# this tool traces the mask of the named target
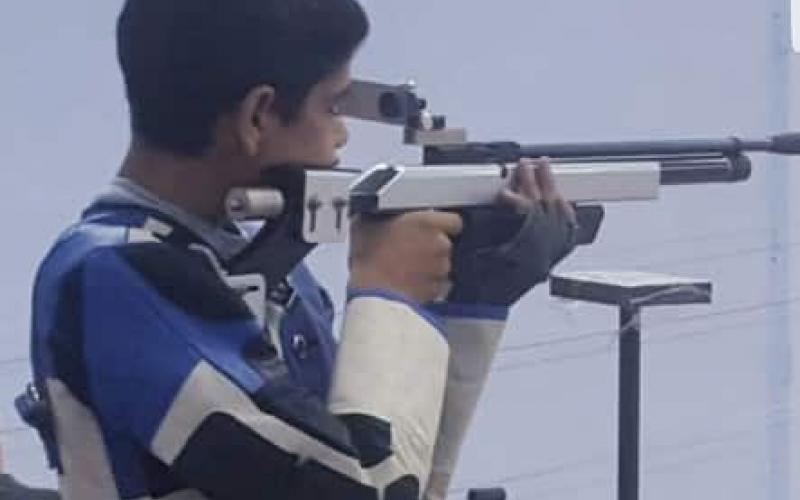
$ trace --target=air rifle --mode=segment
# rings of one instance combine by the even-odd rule
[[[800,154],[800,133],[787,133],[764,139],[751,140],[736,138],[549,144],[524,145],[514,142],[468,142],[466,129],[449,128],[445,116],[431,114],[425,100],[417,95],[413,84],[393,85],[355,80],[339,110],[343,116],[402,127],[404,144],[422,147],[422,165],[380,164],[364,171],[326,168],[272,168],[265,170],[264,187],[233,189],[226,200],[227,211],[233,220],[265,219],[269,221],[283,218],[285,231],[288,220],[292,228],[287,230],[305,245],[345,241],[351,218],[361,215],[388,214],[417,209],[454,209],[493,205],[520,158],[549,158],[561,194],[576,205],[579,225],[578,243],[587,244],[594,240],[604,213],[601,203],[657,199],[662,186],[738,182],[750,178],[752,164],[746,153],[757,152],[791,155]]]
[[[656,199],[662,186],[673,185],[738,182],[750,178],[751,164],[746,152],[800,154],[800,133],[788,133],[765,139],[751,140],[735,138],[522,145],[514,142],[468,142],[465,129],[448,128],[445,117],[431,114],[425,101],[416,94],[413,85],[392,85],[356,80],[339,109],[344,116],[403,127],[404,143],[423,147],[423,165],[381,164],[365,171],[288,168],[266,173],[264,188],[233,189],[227,199],[228,213],[236,220],[273,218],[288,210],[300,210],[302,214],[302,239],[309,243],[338,242],[346,238],[350,217],[361,214],[374,214],[426,208],[453,209],[493,204],[519,159],[549,157],[561,193],[595,223],[581,238],[584,244],[592,241],[603,213],[596,203]]]

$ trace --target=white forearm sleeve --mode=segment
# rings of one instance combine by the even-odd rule
[[[330,410],[337,415],[357,414],[377,417],[390,423],[393,456],[388,462],[379,466],[382,471],[373,471],[388,483],[404,475],[416,475],[423,491],[430,472],[434,446],[439,425],[445,389],[449,351],[447,342],[435,326],[407,304],[378,297],[366,296],[352,299],[347,307],[329,403]]]
[[[424,497],[428,500],[437,500],[445,498],[456,464],[460,449],[489,373],[504,327],[504,321],[460,318],[449,318],[444,323],[451,349],[451,353],[444,405],[434,456],[431,475]]]

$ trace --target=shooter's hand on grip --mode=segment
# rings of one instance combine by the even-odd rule
[[[508,188],[501,193],[499,207],[464,210],[465,228],[455,247],[453,257],[453,287],[447,299],[452,303],[510,306],[536,285],[547,279],[553,267],[571,252],[576,242],[576,225],[574,209],[559,194],[547,160],[522,159]]]
[[[463,226],[461,217],[456,214],[430,210],[405,213],[390,217],[358,217],[351,226],[350,273],[350,287],[358,289],[378,289],[400,294],[420,304],[434,301],[443,297],[448,288],[451,269],[452,239],[461,232]]]

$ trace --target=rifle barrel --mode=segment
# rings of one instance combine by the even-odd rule
[[[516,161],[523,157],[539,158],[548,157],[557,162],[561,160],[579,160],[583,162],[594,162],[690,160],[726,157],[733,158],[748,152],[762,152],[795,155],[800,154],[800,133],[787,133],[764,139],[742,139],[735,137],[716,139],[681,139],[677,140],[562,143],[523,145],[513,142],[476,142],[460,144],[425,146],[424,163],[430,165],[459,164],[508,163]]]

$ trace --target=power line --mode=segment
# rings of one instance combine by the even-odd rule
[[[29,357],[25,356],[23,357],[10,358],[4,359],[0,359],[0,366],[25,363],[29,361],[30,359]]]
[[[721,458],[731,458],[730,450],[720,451],[694,458],[685,458],[675,461],[674,458],[689,451],[701,449],[725,447],[761,433],[766,429],[780,425],[794,426],[793,420],[798,414],[794,412],[786,413],[782,410],[791,409],[786,405],[777,405],[765,413],[759,414],[754,423],[724,432],[695,438],[683,443],[674,443],[666,445],[647,446],[644,450],[643,456],[650,454],[660,454],[665,458],[674,460],[652,464],[658,460],[650,460],[643,467],[643,472],[648,473],[660,472],[678,466],[686,466],[715,461]],[[567,461],[553,466],[515,474],[488,481],[482,481],[481,485],[495,485],[500,487],[540,479],[579,468],[595,469],[615,460],[612,449],[601,453],[597,453],[585,458]],[[576,484],[571,482],[569,488],[552,489],[545,492],[537,491],[534,498],[542,498],[541,494],[551,494],[569,490],[574,491]],[[449,495],[464,494],[470,487],[457,485],[449,491]],[[609,479],[580,483],[585,487],[608,483]]]
[[[800,305],[800,296],[778,300],[738,306],[710,312],[684,316],[673,319],[664,320],[660,323],[652,326],[653,329],[664,328],[665,325],[670,325],[709,319],[764,311],[778,307]],[[596,330],[565,337],[553,337],[542,340],[502,347],[497,351],[503,354],[517,352],[522,352],[533,349],[575,343],[583,340],[602,337],[615,337],[619,332],[619,328],[612,329]]]
[[[618,337],[611,337],[608,344],[598,348],[589,349],[560,356],[540,357],[535,359],[503,364],[495,367],[492,371],[500,373],[519,370],[539,365],[556,364],[610,353],[617,344]],[[738,333],[744,331],[746,327],[761,324],[763,320],[755,320],[747,322],[739,322],[731,328],[708,330],[696,330],[663,333],[659,335],[646,335],[642,341],[642,345],[656,345],[669,343],[684,338]],[[800,299],[795,299],[793,302],[800,306]]]
[[[683,235],[676,237],[666,238],[659,240],[651,241],[646,245],[630,245],[618,247],[613,254],[618,255],[627,255],[641,252],[643,248],[651,248],[655,246],[659,247],[669,245],[681,245],[685,243],[694,244],[701,241],[707,242],[734,239],[742,237],[748,237],[752,238],[755,235],[770,235],[772,228],[763,226],[752,226],[750,227],[741,229],[737,228],[729,230],[712,233],[705,233],[697,235]]]
[[[792,253],[796,251],[800,248],[800,241],[786,244],[771,244],[767,246],[763,246],[747,248],[743,248],[736,251],[716,254],[708,254],[701,256],[688,259],[680,259],[657,261],[643,264],[641,267],[646,268],[679,265],[692,264],[714,260],[721,260],[744,256],[755,255],[772,251],[781,250],[786,250],[786,253]]]
[[[25,426],[15,426],[11,427],[5,428],[0,428],[0,435],[10,435],[21,434],[25,433],[34,432],[32,428]]]

